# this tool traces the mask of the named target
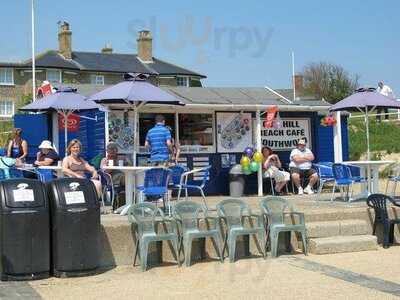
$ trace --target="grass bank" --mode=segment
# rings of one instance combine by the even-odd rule
[[[395,121],[377,123],[374,116],[369,119],[370,137],[370,149],[373,153],[371,157],[373,159],[380,159],[380,152],[386,152],[387,154],[396,153],[400,153],[400,124]],[[349,152],[350,160],[356,160],[360,158],[362,154],[367,153],[366,132],[364,118],[349,118]]]
[[[8,142],[10,139],[12,135],[10,132],[12,131],[13,127],[13,122],[11,121],[0,121],[0,147],[6,147]]]

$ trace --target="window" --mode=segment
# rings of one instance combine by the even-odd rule
[[[62,83],[61,71],[59,70],[52,70],[48,69],[47,71],[46,69],[46,79],[51,83]]]
[[[12,117],[14,114],[14,102],[10,100],[0,100],[0,117]]]
[[[139,144],[140,146],[144,146],[147,133],[155,124],[155,116],[159,114],[153,113],[142,113],[140,114],[139,115]],[[171,137],[174,138],[175,136],[175,114],[171,113],[159,113],[164,116],[166,126],[170,127],[171,131]],[[142,153],[144,149],[144,148],[141,147],[140,149]]]
[[[14,83],[13,73],[13,69],[9,68],[0,68],[0,85],[13,85]]]
[[[189,87],[189,78],[187,77],[182,76],[178,76],[177,78],[176,76],[177,82],[177,86]]]
[[[104,85],[104,75],[99,75],[93,74],[90,76],[91,84],[98,85]]]
[[[203,152],[212,151],[213,147],[213,114],[179,114],[179,141],[181,148],[181,152]]]

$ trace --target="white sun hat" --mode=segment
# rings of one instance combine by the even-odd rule
[[[51,142],[48,140],[43,140],[39,146],[38,148],[41,149],[50,149],[54,150],[54,149]]]

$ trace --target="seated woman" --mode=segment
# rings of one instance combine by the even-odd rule
[[[106,157],[103,158],[100,163],[100,169],[107,173],[111,175],[113,183],[121,187],[125,186],[125,180],[124,173],[118,170],[109,170],[105,169],[105,167],[110,165],[110,161],[112,161],[111,165],[116,166],[120,165],[119,164],[119,160],[122,160],[124,166],[127,166],[131,164],[130,161],[128,161],[126,157],[122,159],[119,157],[118,152],[118,147],[116,143],[110,143],[107,145],[106,150]]]
[[[25,162],[25,160],[28,154],[28,145],[27,141],[22,138],[22,129],[20,128],[15,128],[14,131],[14,137],[13,139],[9,141],[7,149],[7,155],[8,157],[17,159],[17,158],[22,161],[20,162]]]
[[[283,166],[282,165],[278,155],[274,154],[271,148],[267,147],[262,148],[262,153],[264,157],[263,167],[266,177],[272,177],[275,181],[275,190],[277,195],[279,195],[282,189],[290,179],[290,173],[279,169]]]
[[[60,159],[57,153],[52,146],[51,142],[47,140],[43,140],[45,141],[42,141],[38,148],[39,148],[39,152],[37,154],[37,158],[35,162],[34,161],[34,165],[39,166],[52,166],[57,165],[57,163]]]
[[[101,189],[102,191],[101,183],[98,179],[98,175],[96,169],[92,166],[80,156],[82,145],[80,141],[76,139],[72,139],[68,145],[67,150],[67,156],[63,159],[62,164],[62,170],[65,175],[69,177],[81,178],[85,178],[85,172],[91,173],[92,175],[91,179],[94,184],[96,188],[97,193],[100,198],[101,194]]]

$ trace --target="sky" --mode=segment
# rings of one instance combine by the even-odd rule
[[[107,43],[111,43],[115,53],[136,53],[136,36],[139,29],[150,29],[153,35],[153,56],[174,63],[208,76],[203,82],[205,86],[269,86],[275,88],[289,88],[291,84],[292,61],[290,53],[295,52],[295,72],[301,72],[306,63],[323,61],[341,65],[351,74],[358,74],[362,86],[375,86],[381,79],[392,88],[396,94],[400,96],[400,54],[399,21],[400,1],[343,0],[327,1],[316,0],[290,1],[283,0],[277,1],[248,0],[244,1],[213,0],[191,1],[163,0],[143,1],[121,0],[106,1],[84,0],[35,0],[36,14],[36,51],[39,53],[49,49],[57,49],[57,22],[61,20],[69,22],[73,33],[72,38],[73,50],[98,52]],[[0,0],[0,61],[17,61],[29,58],[31,54],[31,0]]]

